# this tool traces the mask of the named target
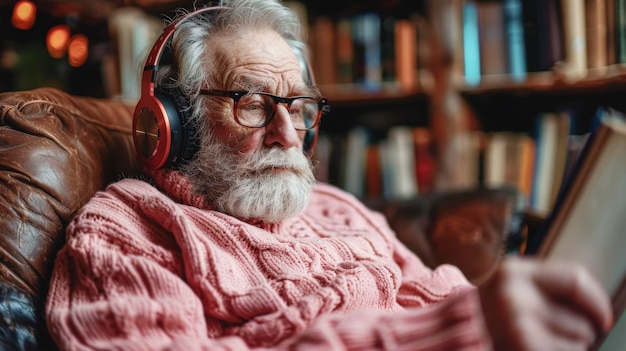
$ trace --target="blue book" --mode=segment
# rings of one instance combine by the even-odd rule
[[[507,46],[509,61],[509,72],[514,81],[521,82],[525,81],[527,75],[526,54],[524,34],[523,12],[522,7],[522,0],[504,0],[504,10]]]
[[[381,61],[382,57],[381,38],[381,19],[379,15],[375,13],[369,12],[355,15],[353,19],[353,39],[355,51],[355,60],[357,60],[357,75],[355,78],[356,82],[361,84],[366,90],[376,92],[380,90],[382,85],[382,76]]]
[[[465,1],[463,9],[463,41],[464,63],[465,77],[466,83],[470,86],[475,86],[479,84],[481,79],[481,64],[480,53],[479,36],[478,15],[477,4],[473,1]]]

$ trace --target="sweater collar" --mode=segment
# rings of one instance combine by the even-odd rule
[[[178,170],[167,169],[166,168],[155,170],[150,172],[150,175],[158,188],[159,188],[175,201],[191,206],[203,209],[211,210],[212,206],[206,198],[193,192],[191,182]]]

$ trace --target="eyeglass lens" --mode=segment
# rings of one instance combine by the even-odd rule
[[[253,93],[242,96],[237,103],[237,111],[236,111],[238,122],[245,126],[252,127],[259,127],[265,125],[268,120],[271,119],[276,111],[277,105],[275,100],[272,96],[261,94]],[[319,114],[319,102],[313,98],[303,97],[292,99],[287,104],[290,116],[293,124],[296,129],[307,129],[314,125]]]

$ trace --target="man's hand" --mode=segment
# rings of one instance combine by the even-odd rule
[[[609,331],[613,324],[613,318],[610,299],[605,291],[587,270],[578,265],[564,262],[546,262],[528,259],[510,258],[503,261],[501,265],[488,280],[479,287],[481,302],[486,323],[493,340],[495,350],[587,350],[599,335]]]

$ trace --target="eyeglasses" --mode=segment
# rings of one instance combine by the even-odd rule
[[[234,91],[216,90],[207,90],[203,89],[198,92],[202,95],[230,97],[234,103],[233,112],[235,121],[242,126],[253,128],[260,128],[268,125],[276,113],[277,107],[279,103],[283,103],[287,105],[291,120],[296,130],[309,130],[314,128],[318,125],[322,115],[328,111],[329,107],[326,99],[319,99],[308,96],[282,97],[263,92]]]

